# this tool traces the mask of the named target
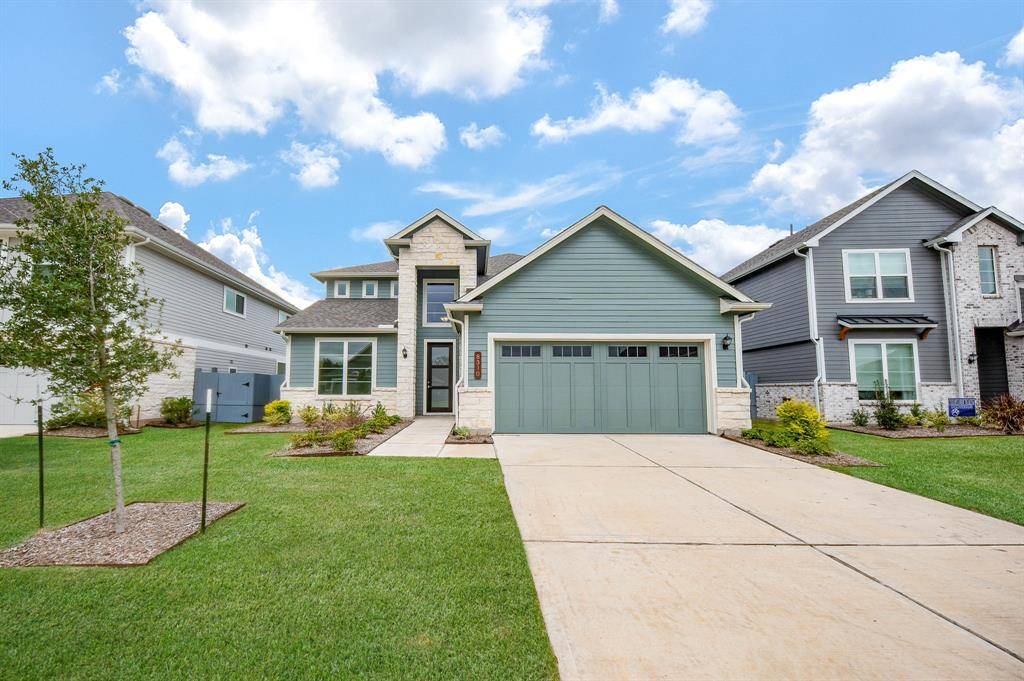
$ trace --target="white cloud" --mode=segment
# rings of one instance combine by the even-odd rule
[[[695,34],[706,25],[708,15],[712,7],[710,0],[670,0],[670,12],[665,16],[660,30],[664,33],[674,33],[686,36]]]
[[[338,172],[341,163],[334,155],[335,149],[333,144],[326,144],[318,146],[311,146],[293,141],[289,149],[281,152],[281,158],[287,163],[298,168],[298,172],[291,174],[292,178],[297,180],[303,188],[308,189],[328,187],[335,185],[339,181]]]
[[[776,241],[788,235],[788,231],[768,227],[763,224],[752,225],[730,224],[718,218],[701,220],[691,225],[679,224],[664,220],[655,220],[650,223],[650,231],[661,240],[673,246],[705,268],[715,273],[720,274],[764,249]]]
[[[617,0],[600,0],[599,2],[600,8],[599,19],[601,23],[611,23],[617,18],[620,10]]]
[[[559,233],[562,229],[552,228],[545,228],[540,233],[543,238],[548,239],[552,238]]]
[[[506,136],[499,126],[495,125],[491,125],[485,128],[479,128],[477,123],[473,122],[460,130],[460,141],[468,148],[474,150],[481,150],[488,147],[500,145]]]
[[[115,95],[122,89],[124,85],[121,79],[120,69],[113,68],[102,76],[95,86],[93,91],[100,93],[105,91]]]
[[[350,234],[353,239],[360,241],[379,241],[389,237],[395,234],[405,226],[403,223],[396,221],[383,221],[381,222],[376,222],[364,227],[351,230]]]
[[[485,239],[489,240],[498,244],[506,243],[507,238],[509,235],[507,228],[500,226],[492,226],[479,230],[479,234]]]
[[[550,23],[539,7],[501,2],[444,3],[368,2],[289,2],[285,0],[267,0],[256,3],[219,3],[161,2],[126,28],[129,61],[168,82],[192,104],[197,123],[204,131],[265,133],[273,123],[293,111],[308,129],[329,134],[349,148],[378,152],[393,164],[416,168],[427,164],[446,144],[444,126],[435,114],[425,111],[400,116],[380,95],[380,76],[393,76],[399,86],[416,95],[441,91],[471,98],[502,96],[522,83],[525,71],[545,66],[541,56]]]
[[[514,210],[559,204],[610,188],[621,180],[622,172],[601,166],[553,176],[539,182],[522,184],[506,192],[459,183],[443,182],[429,182],[417,188],[419,192],[439,194],[448,198],[471,202],[463,212],[467,216],[480,216],[496,214]]]
[[[1020,66],[1024,65],[1024,26],[1020,31],[1013,37],[1007,45],[1002,56],[999,60],[998,65],[1003,67],[1012,66]]]
[[[726,166],[739,164],[752,163],[759,160],[759,152],[756,146],[748,141],[741,141],[723,145],[715,145],[706,149],[699,154],[684,158],[679,164],[679,168],[690,173],[699,174],[721,169]]]
[[[785,149],[785,145],[780,139],[775,139],[772,144],[772,148],[767,157],[769,161],[775,161],[780,157]]]
[[[244,159],[232,159],[224,155],[208,154],[204,163],[194,163],[191,151],[176,136],[172,136],[168,141],[155,155],[168,163],[168,175],[174,181],[185,186],[197,186],[209,180],[221,181],[230,179],[251,167]]]
[[[1020,80],[1003,80],[986,69],[983,62],[966,63],[958,53],[952,52],[917,57],[895,63],[884,77],[825,94],[812,103],[806,130],[792,154],[783,161],[766,164],[755,173],[749,190],[764,197],[773,209],[813,216],[824,215],[865,193],[881,179],[894,179],[914,168],[983,205],[995,204],[1013,214],[1024,214],[1024,122],[1021,113],[1024,101]]]
[[[187,225],[191,217],[185,210],[184,206],[180,203],[168,201],[163,204],[160,209],[157,218],[158,221],[187,237]]]
[[[740,111],[723,91],[704,89],[697,80],[674,78],[662,75],[653,81],[649,90],[635,89],[626,100],[617,93],[609,94],[603,86],[598,85],[598,95],[592,103],[589,115],[584,118],[569,117],[555,122],[547,114],[533,124],[532,133],[547,142],[561,142],[580,135],[587,135],[610,129],[619,129],[630,133],[658,131],[670,125],[678,125],[677,144],[702,144],[734,136],[739,133]]]
[[[275,268],[264,251],[258,227],[250,222],[246,227],[239,229],[234,226],[230,217],[221,221],[219,231],[211,230],[199,246],[231,265],[257,282],[301,308],[308,306],[317,299],[308,286]]]

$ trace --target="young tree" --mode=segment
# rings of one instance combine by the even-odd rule
[[[47,372],[50,393],[63,399],[98,391],[104,402],[115,498],[115,526],[118,533],[124,530],[124,508],[117,406],[143,394],[149,374],[173,369],[173,358],[182,353],[178,344],[159,349],[153,340],[160,330],[149,322],[149,309],[163,303],[140,288],[141,267],[124,257],[132,238],[125,232],[126,219],[100,206],[102,182],[83,175],[85,166],[63,166],[56,161],[51,148],[33,158],[15,154],[17,173],[2,184],[7,191],[17,190],[32,208],[31,216],[17,221],[19,241],[7,249],[0,261],[0,307],[11,311],[8,321],[0,323],[0,353],[5,365]]]

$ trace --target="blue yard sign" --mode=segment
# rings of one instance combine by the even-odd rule
[[[948,415],[951,417],[972,417],[977,416],[976,398],[948,398]]]

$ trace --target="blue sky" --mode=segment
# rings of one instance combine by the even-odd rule
[[[784,3],[683,0],[642,3],[612,2],[293,4],[269,1],[256,4],[2,2],[0,175],[14,172],[9,152],[32,154],[51,145],[64,162],[83,162],[114,191],[129,198],[254,277],[301,303],[318,294],[309,271],[387,258],[379,239],[437,206],[494,240],[494,252],[524,252],[604,203],[719,273],[774,240],[793,223],[799,227],[914,167],[981,203],[1024,215],[1024,4],[1017,2]]]

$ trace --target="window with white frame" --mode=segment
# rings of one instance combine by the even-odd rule
[[[239,316],[244,317],[246,312],[246,295],[225,286],[224,291],[224,311]]]
[[[995,295],[998,293],[996,272],[996,247],[992,246],[978,246],[978,252],[979,270],[981,293],[984,295]]]
[[[862,400],[876,399],[878,390],[887,388],[892,398],[896,400],[916,400],[917,370],[916,343],[901,341],[853,341],[851,347],[853,378],[857,385],[858,398]]]
[[[334,297],[339,298],[346,298],[350,297],[350,282],[346,280],[338,280],[334,282]]]
[[[843,250],[843,260],[846,295],[847,302],[868,302],[875,301],[890,302],[913,301],[912,275],[908,249],[880,249],[878,250]]]
[[[399,298],[399,283],[397,279],[390,281],[390,292],[392,298]]]
[[[318,396],[345,396],[368,395],[372,393],[375,348],[372,340],[364,339],[350,340],[332,339],[317,339],[316,383]]]
[[[424,280],[423,293],[423,325],[428,326],[447,326],[447,314],[444,308],[445,304],[453,302],[455,298],[456,280]]]
[[[377,282],[374,280],[368,280],[363,282],[362,287],[362,293],[363,297],[368,298],[372,298],[377,297]]]
[[[278,324],[282,324],[283,323],[288,319],[290,315],[285,312],[281,310],[279,310]]]

